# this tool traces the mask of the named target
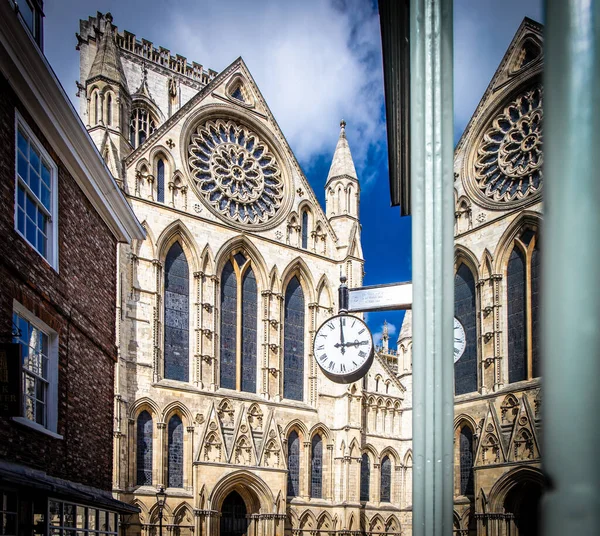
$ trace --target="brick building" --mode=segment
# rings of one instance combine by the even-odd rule
[[[0,4],[0,131],[0,361],[2,400],[0,411],[0,534],[56,534],[57,527],[64,527],[62,534],[102,531],[109,534],[117,532],[117,514],[132,509],[112,498],[112,435],[116,316],[115,312],[117,244],[143,238],[144,233],[42,53],[42,2],[15,2],[2,0]]]

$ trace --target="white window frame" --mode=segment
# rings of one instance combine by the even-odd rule
[[[18,417],[13,417],[12,420],[58,439],[62,439],[62,436],[57,433],[58,407],[58,334],[56,332],[17,301],[13,301],[13,313],[16,313],[36,328],[43,332],[48,338],[48,377],[46,378],[48,383],[46,406],[46,427],[40,424],[32,421],[23,415]],[[23,394],[21,410],[22,412],[25,399],[25,395]],[[23,381],[23,372],[21,372],[21,381]]]
[[[15,109],[15,182],[14,215],[14,229],[54,270],[58,272],[58,167],[19,112]],[[18,175],[18,159],[19,155],[18,142],[18,135],[19,129],[23,132],[32,146],[34,146],[50,169],[50,212],[45,208],[23,179]],[[46,254],[45,258],[18,228],[18,193],[19,185],[22,185],[26,192],[33,196],[38,207],[41,207],[43,212],[48,213]]]

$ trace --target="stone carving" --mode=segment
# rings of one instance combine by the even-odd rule
[[[208,436],[205,442],[204,447],[204,455],[203,460],[210,462],[221,462],[222,445],[216,432],[211,432]]]
[[[234,416],[234,411],[233,406],[230,400],[224,399],[219,404],[217,412],[223,426],[229,427],[233,426]]]
[[[493,433],[488,433],[484,440],[482,444],[482,462],[484,465],[489,464],[498,463],[500,459],[500,449],[498,440]]]
[[[280,457],[281,453],[276,440],[273,439],[267,443],[263,456],[263,465],[266,467],[271,467],[280,468]],[[273,430],[270,432],[274,432]]]
[[[527,429],[523,428],[515,438],[513,445],[514,451],[514,460],[526,460],[534,458],[534,444],[533,437]],[[527,419],[525,418],[524,424],[527,424]]]
[[[234,454],[234,463],[244,465],[252,465],[252,449],[251,445],[249,441],[245,436],[241,436],[238,440],[235,447]]]
[[[484,132],[474,160],[474,185],[478,194],[485,200],[497,204],[515,203],[540,192],[542,187],[542,165],[543,161],[542,144],[542,87],[539,86],[520,95],[503,109],[493,120],[491,126]]]
[[[262,412],[257,404],[253,404],[248,411],[248,422],[252,430],[261,430],[263,423],[263,416]]]
[[[229,220],[249,226],[265,223],[274,217],[281,208],[284,197],[284,185],[280,164],[265,142],[260,139],[257,134],[247,127],[239,125],[234,122],[218,119],[208,121],[194,130],[190,137],[188,149],[189,165],[198,193],[216,214]]]

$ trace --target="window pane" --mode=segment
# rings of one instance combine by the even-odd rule
[[[460,491],[461,495],[473,495],[474,491],[473,464],[473,435],[471,429],[467,426],[463,426],[460,433]]]
[[[163,160],[159,160],[157,164],[157,202],[164,202],[165,186],[165,166]]]
[[[323,470],[322,463],[322,441],[320,435],[315,435],[312,440],[311,463],[311,498],[322,498],[322,474]]]
[[[507,269],[507,293],[508,301],[507,305],[508,325],[507,339],[508,343],[508,379],[509,383],[527,379],[526,362],[526,325],[525,316],[526,312],[525,303],[525,264],[524,257],[519,248],[515,246],[510,256]]]
[[[41,180],[39,175],[38,172],[31,169],[30,172],[30,179],[29,184],[32,191],[34,195],[39,197],[40,195],[40,184]]]
[[[257,286],[255,277],[251,268],[249,268],[244,276],[242,287],[242,354],[241,359],[242,383],[241,387],[242,391],[251,392],[256,392],[256,379],[257,373],[256,369],[257,351]]]
[[[539,306],[540,292],[540,257],[537,243],[532,253],[531,260],[531,306],[532,328],[532,377],[537,377],[541,376],[540,364],[539,339],[539,334],[540,312]]]
[[[28,143],[27,139],[21,131],[22,130],[18,130],[17,133],[17,141],[18,147],[25,157],[28,155]]]
[[[39,174],[40,170],[41,158],[38,150],[32,145],[30,148],[30,163],[34,171]]]
[[[306,249],[308,245],[308,214],[305,210],[302,214],[302,248]]]
[[[28,172],[29,166],[26,157],[19,150],[18,154],[17,165],[17,169],[18,173],[23,180],[27,183],[29,181]]]
[[[382,461],[381,466],[381,475],[380,498],[380,502],[390,502],[391,496],[391,463],[390,459],[387,455]]]
[[[299,495],[299,473],[300,451],[300,442],[298,434],[294,431],[292,431],[289,436],[288,441],[288,479],[287,496],[294,497]]]
[[[368,454],[364,453],[361,459],[360,488],[360,501],[370,501],[370,460]]]
[[[88,529],[91,530],[96,530],[97,528],[97,510],[93,508],[88,508]]]
[[[305,316],[303,291],[298,278],[294,277],[288,284],[285,295],[284,316],[284,398],[303,401],[304,361],[304,330]]]
[[[75,527],[75,505],[67,503],[63,503],[63,527]]]
[[[455,276],[455,316],[461,323],[465,331],[466,345],[464,353],[454,365],[455,383],[455,395],[477,391],[477,343],[475,281],[472,273],[465,264],[461,264]]]
[[[152,418],[147,411],[142,411],[138,417],[137,424],[137,474],[136,483],[139,485],[152,485],[152,443],[153,431]],[[90,515],[94,514],[90,511]]]
[[[164,331],[165,335],[164,350],[164,378],[187,382],[189,378],[189,277],[188,264],[182,248],[179,242],[175,242],[170,248],[165,261]]]
[[[236,389],[236,341],[237,319],[237,282],[232,263],[229,261],[225,266],[222,272],[221,283],[221,311],[220,334],[220,383],[221,387],[232,389]]]
[[[50,525],[61,526],[61,508],[62,504],[56,501],[49,500],[49,521]]]
[[[169,420],[168,431],[168,487],[183,488],[183,424],[179,416],[175,415]]]

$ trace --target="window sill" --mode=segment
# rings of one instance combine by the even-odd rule
[[[55,439],[63,439],[63,436],[51,431],[48,429],[23,417],[12,417],[12,420],[17,423],[30,428],[44,434],[49,436]]]

